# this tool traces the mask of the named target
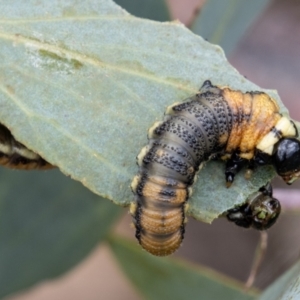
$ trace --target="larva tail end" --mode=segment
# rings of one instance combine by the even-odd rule
[[[139,240],[140,244],[145,250],[153,255],[158,256],[167,256],[173,254],[180,246],[182,242],[183,238],[183,237],[180,231],[177,231],[172,235],[163,241],[164,240],[155,241],[150,235],[146,235],[142,234]]]

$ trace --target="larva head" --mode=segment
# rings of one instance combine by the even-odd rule
[[[256,193],[255,193],[248,198],[246,203],[238,207],[233,208],[227,212],[227,219],[233,222],[237,225],[242,227],[249,228],[251,227],[258,230],[265,230],[271,227],[275,223],[277,219],[280,214],[281,208],[280,203],[277,199],[272,197],[272,188],[270,184],[263,187]]]
[[[287,184],[292,184],[296,179],[300,178],[300,141],[295,138],[282,138],[279,142],[275,144],[273,155],[273,163],[279,176],[281,176]]]
[[[268,195],[263,195],[263,194],[258,197],[254,199],[250,205],[250,209],[252,214],[252,222],[251,227],[252,227],[259,230],[265,230],[273,226],[277,219],[280,214],[281,208],[280,202],[275,198],[272,197]]]

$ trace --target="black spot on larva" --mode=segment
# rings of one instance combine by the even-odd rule
[[[214,87],[208,79],[203,85],[200,92],[181,103],[174,105],[168,111],[163,122],[155,128],[150,138],[147,152],[144,156],[139,172],[140,176],[135,190],[137,206],[133,215],[134,222],[136,229],[136,236],[143,248],[155,255],[162,256],[171,254],[179,247],[184,236],[185,228],[185,206],[190,193],[190,188],[195,180],[195,175],[202,163],[212,156],[228,157],[230,162],[226,164],[233,170],[226,170],[225,174],[230,173],[233,181],[234,176],[240,169],[236,162],[240,160],[244,163],[247,159],[239,155],[256,153],[253,158],[249,158],[251,167],[259,160],[255,158],[259,153],[260,163],[273,163],[273,158],[267,159],[265,155],[270,156],[256,148],[256,139],[251,149],[247,148],[243,153],[239,144],[233,144],[243,140],[239,137],[231,139],[232,134],[243,134],[243,130],[255,130],[255,117],[260,118],[245,110],[243,104],[238,107],[231,108],[235,100],[231,101],[224,97],[224,88]],[[274,110],[270,118],[275,120],[279,112]],[[250,96],[265,94],[261,92],[249,92]],[[232,91],[226,87],[226,97],[230,97]],[[241,130],[234,129],[243,123]],[[270,101],[265,97],[261,97],[262,101]],[[291,176],[285,172],[286,180]],[[262,124],[258,121],[260,128],[265,128]],[[278,136],[282,132],[273,132]],[[147,215],[143,211],[143,206],[147,211]],[[241,92],[239,97],[245,97]],[[271,130],[270,124],[263,124],[268,126]],[[262,102],[260,107],[265,107]],[[268,115],[269,111],[263,112]]]
[[[276,127],[273,127],[271,130],[277,138],[281,138],[282,137],[282,133],[280,129],[279,131]]]
[[[163,189],[160,191],[160,195],[166,196],[168,197],[172,197],[176,196],[176,191],[175,191],[171,189]]]

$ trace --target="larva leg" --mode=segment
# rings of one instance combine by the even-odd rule
[[[235,175],[242,169],[242,167],[246,165],[247,164],[247,160],[240,157],[238,154],[234,153],[228,161],[227,159],[225,171],[226,182],[226,186],[229,187],[230,187],[234,180]]]
[[[205,80],[202,86],[201,86],[199,90],[202,91],[205,89],[208,89],[213,87],[213,86],[210,80],[206,80],[206,82]]]
[[[254,161],[253,159],[251,160],[250,160],[248,164],[247,169],[244,176],[245,176],[245,179],[249,180],[252,176],[253,173],[257,166]]]
[[[272,186],[270,182],[269,182],[264,186],[259,189],[260,193],[261,192],[265,195],[271,197],[273,196],[273,191]]]

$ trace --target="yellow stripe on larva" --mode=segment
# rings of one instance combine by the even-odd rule
[[[11,155],[13,151],[12,152],[12,148],[9,144],[1,143],[0,144],[0,152],[6,155]]]
[[[163,125],[163,121],[158,121],[156,122],[149,128],[148,133],[148,138],[150,139],[156,137],[156,134],[154,133],[155,129],[161,125],[162,123]]]
[[[281,137],[278,136],[277,136],[275,132],[271,131],[266,135],[262,138],[262,139],[258,144],[256,148],[266,153],[271,155],[273,151],[274,146],[279,140],[282,137],[295,136],[296,134],[296,130],[294,124],[289,119],[285,117],[281,117],[277,123],[276,123],[275,127],[276,131],[281,133]]]
[[[24,147],[15,147],[17,146],[13,147],[13,152],[27,159],[32,160],[36,160],[40,158],[40,156],[34,152]]]

